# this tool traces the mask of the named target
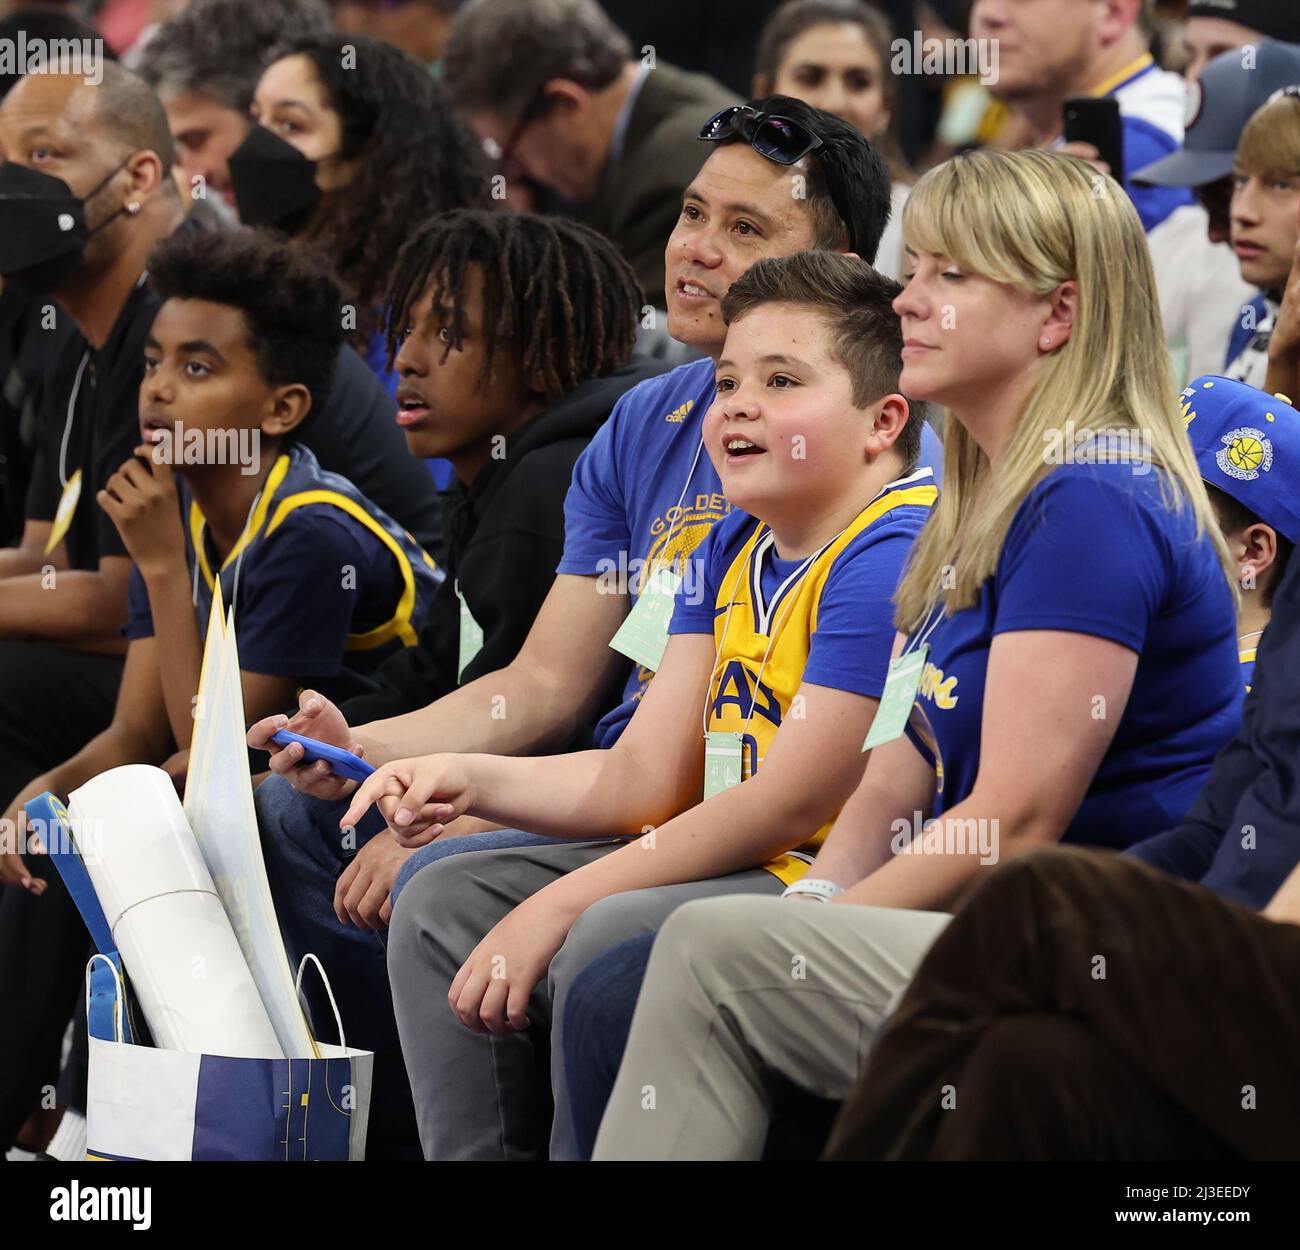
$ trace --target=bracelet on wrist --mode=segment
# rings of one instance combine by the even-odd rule
[[[782,898],[798,895],[806,895],[824,902],[828,902],[843,891],[841,887],[832,881],[824,879],[816,879],[804,877],[787,887],[782,894]]]

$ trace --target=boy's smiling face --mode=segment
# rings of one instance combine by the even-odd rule
[[[142,442],[158,444],[180,424],[182,435],[191,431],[258,429],[268,437],[279,438],[300,423],[310,409],[310,398],[305,385],[272,386],[263,377],[243,312],[233,307],[203,300],[169,299],[161,306],[145,343],[144,375],[138,397]]]
[[[791,518],[857,487],[871,451],[880,452],[891,446],[899,430],[883,435],[877,427],[883,399],[865,409],[855,406],[850,371],[835,355],[833,333],[824,315],[813,308],[786,303],[760,304],[731,323],[717,368],[717,395],[704,420],[704,440],[730,503],[778,527],[782,518]]]

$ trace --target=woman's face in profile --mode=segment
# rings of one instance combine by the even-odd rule
[[[1032,296],[1010,285],[962,271],[950,258],[904,247],[904,290],[893,303],[901,320],[904,342],[899,389],[909,396],[949,406],[960,417],[963,399],[1004,389],[1017,377],[1023,377],[1044,351],[1061,346],[1066,333],[1047,349],[1040,338],[1051,307],[1051,300]]]

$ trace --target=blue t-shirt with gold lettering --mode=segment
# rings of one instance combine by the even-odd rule
[[[1064,837],[1068,841],[1119,848],[1179,823],[1204,783],[1217,753],[1239,725],[1243,696],[1232,593],[1208,534],[1197,535],[1190,505],[1174,511],[1163,497],[1160,471],[1135,474],[1130,463],[1059,465],[1034,487],[1012,520],[995,573],[983,586],[977,603],[939,621],[928,637],[929,652],[907,736],[936,768],[939,786],[934,815],[952,808],[972,792],[979,768],[986,671],[991,643],[997,634],[1031,630],[1076,632],[1109,639],[1139,654],[1132,690],[1101,765]],[[1094,705],[1079,714],[1107,716],[1107,708]]]

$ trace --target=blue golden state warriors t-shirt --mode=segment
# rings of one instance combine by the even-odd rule
[[[1098,772],[1064,838],[1069,841],[1120,848],[1179,822],[1196,797],[1220,748],[1231,739],[1239,723],[1243,693],[1238,663],[1233,595],[1208,535],[1197,536],[1191,506],[1172,512],[1164,501],[1159,471],[1136,475],[1130,463],[1057,466],[1032,490],[1012,520],[995,575],[984,584],[977,603],[934,626],[908,737],[936,767],[939,788],[934,815],[950,809],[972,792],[979,766],[984,690],[990,644],[997,634],[1029,630],[1055,630],[1088,634],[1113,641],[1139,654],[1132,690]]]
[[[412,537],[341,476],[322,470],[310,449],[298,444],[277,457],[248,523],[245,536],[220,566],[223,603],[233,605],[242,670],[296,678],[336,700],[374,689],[370,675],[394,651],[417,644],[417,633],[442,573]],[[201,631],[207,632],[217,559],[203,515],[178,476],[187,558]],[[154,630],[146,584],[138,569],[133,567],[129,587],[128,640],[153,636]]]
[[[604,578],[616,589],[627,589],[635,601],[645,577],[659,565],[692,555],[715,522],[730,511],[713,464],[702,447],[701,424],[715,393],[715,363],[704,358],[643,382],[624,395],[577,462],[565,505],[565,550],[557,573]],[[626,726],[653,673],[633,664],[624,688],[622,704],[603,717],[595,732],[596,746],[610,747]],[[919,465],[940,472],[941,446],[928,424],[923,428]]]
[[[694,557],[701,570],[699,593],[692,594],[686,582],[678,590],[670,634],[712,634],[717,652],[709,690],[709,730],[742,734],[742,779],[755,775],[803,682],[879,699],[883,689],[894,637],[892,598],[910,550],[938,495],[930,469],[923,469],[885,487],[841,534],[807,559],[779,559],[769,527],[746,513],[735,510],[714,527]],[[834,821],[829,821],[796,849],[765,866],[788,885],[802,875]]]

